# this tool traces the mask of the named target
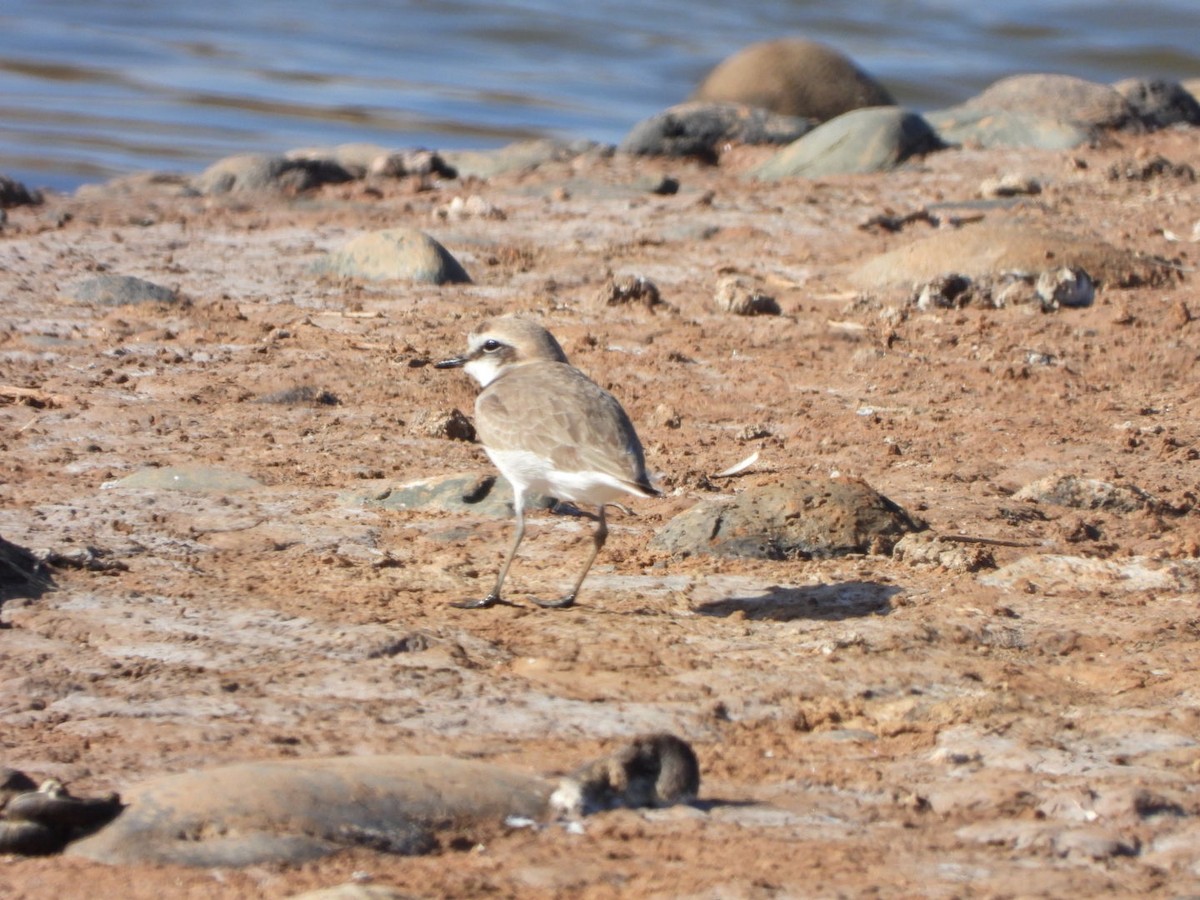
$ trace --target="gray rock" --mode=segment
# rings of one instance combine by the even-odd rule
[[[753,145],[790,143],[812,130],[814,123],[811,119],[777,114],[765,109],[734,103],[691,102],[672,107],[635,125],[617,148],[621,152],[632,154],[678,157],[697,157],[708,162],[716,162],[722,145],[729,143]]]
[[[247,475],[223,469],[198,464],[189,465],[142,469],[107,485],[108,487],[159,490],[175,490],[214,493],[241,491],[262,487],[261,482]]]
[[[441,155],[445,162],[457,172],[460,178],[475,177],[485,179],[508,173],[533,170],[546,163],[570,160],[585,154],[610,154],[612,146],[590,141],[569,142],[540,139],[514,143],[498,149],[487,151],[444,151]]]
[[[690,99],[711,102],[732,102],[763,108],[784,115],[810,118],[823,122],[854,109],[871,106],[891,105],[895,102],[885,88],[856,66],[847,56],[824,44],[797,38],[788,38],[752,44],[717,65],[703,80]]]
[[[23,205],[37,205],[43,203],[43,195],[38,191],[30,191],[24,184],[4,175],[0,175],[0,210]]]
[[[168,863],[198,866],[243,866],[272,861],[297,862],[317,858],[344,847],[356,846],[405,855],[427,853],[436,846],[436,832],[450,821],[464,827],[500,824],[508,816],[543,817],[555,782],[481,763],[438,757],[383,756],[247,763],[150,780],[122,794],[129,806],[110,826],[68,848],[68,854],[111,864]]]
[[[1031,483],[1021,488],[1013,495],[1013,499],[1046,503],[1078,509],[1130,512],[1147,509],[1153,509],[1161,505],[1151,494],[1133,485],[1119,485],[1095,479],[1089,479],[1067,474],[1056,474]]]
[[[512,489],[505,479],[489,474],[438,476],[419,480],[396,486],[391,486],[368,493],[348,494],[344,499],[348,504],[389,509],[435,509],[449,512],[505,518],[514,516]],[[528,498],[529,507],[547,507],[553,502],[542,498]]]
[[[294,159],[280,155],[258,154],[241,154],[219,160],[198,176],[193,185],[203,194],[264,191],[297,192],[312,189],[327,183],[339,183],[351,180],[353,176],[341,166],[329,159]]]
[[[357,277],[371,280],[401,280],[440,285],[450,283],[470,283],[471,279],[460,263],[436,240],[414,228],[400,227],[365,234],[353,239],[340,249],[329,254],[315,266],[316,271],[341,276]]]
[[[752,171],[753,178],[770,181],[791,177],[817,178],[830,175],[886,171],[897,166],[909,157],[942,149],[944,145],[924,119],[917,114],[895,107],[874,107],[850,112],[824,123]]]
[[[888,553],[904,534],[924,529],[926,525],[858,479],[810,479],[796,476],[750,488],[734,497],[704,500],[672,519],[653,540],[652,546],[679,555],[704,554],[722,556],[774,559],[825,557],[867,552]]]
[[[1001,79],[959,107],[987,111],[1008,111],[1101,129],[1140,128],[1139,120],[1129,102],[1110,86],[1084,80],[1073,76],[1054,74],[1023,74]]]
[[[350,846],[407,855],[430,852],[438,847],[438,835],[450,828],[455,835],[485,837],[511,818],[543,822],[557,815],[572,818],[604,809],[669,805],[692,800],[700,787],[700,768],[690,745],[671,734],[656,733],[636,737],[622,747],[560,779],[550,779],[481,762],[433,756],[360,756],[243,763],[151,780],[122,793],[127,806],[113,822],[67,848],[70,855],[112,864],[169,863],[196,866],[243,866],[271,862],[303,862]]]
[[[936,131],[940,139],[948,144],[974,146],[986,149],[1015,147],[1048,150],[1065,150],[1088,145],[1095,139],[1095,130],[1089,126],[1060,119],[1056,116],[1042,115],[1021,110],[987,109],[970,106],[960,106],[924,114],[925,118]]]
[[[1132,78],[1116,82],[1113,87],[1130,105],[1142,124],[1153,130],[1177,124],[1200,125],[1200,102],[1178,82],[1159,79]]]
[[[176,292],[171,289],[137,277],[111,274],[105,274],[88,279],[74,286],[69,295],[76,301],[107,306],[153,303],[173,304],[179,301]]]

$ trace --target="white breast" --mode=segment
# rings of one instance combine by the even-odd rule
[[[493,356],[482,356],[469,360],[463,367],[464,371],[471,377],[477,381],[481,387],[485,387],[498,377],[502,369],[501,361]]]
[[[528,493],[535,493],[566,501],[597,506],[615,502],[633,493],[628,487],[610,475],[593,471],[566,472],[558,470],[545,458],[526,450],[497,450],[485,447],[485,451],[496,467],[512,485],[515,494],[522,498]]]

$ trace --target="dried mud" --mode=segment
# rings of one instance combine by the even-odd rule
[[[1200,402],[1195,377],[1200,331],[1192,224],[1200,220],[1200,188],[1185,178],[1111,179],[1109,167],[1161,155],[1180,164],[1200,158],[1196,131],[1125,138],[1075,153],[946,151],[895,173],[760,185],[740,177],[763,153],[732,150],[719,167],[592,156],[482,183],[358,182],[291,199],[177,197],[177,187],[140,179],[10,212],[0,243],[0,535],[19,546],[53,552],[53,590],[34,584],[0,609],[0,761],[86,794],[118,790],[153,776],[245,760],[375,753],[442,753],[561,774],[637,732],[671,729],[695,745],[704,777],[698,805],[596,815],[582,832],[517,829],[413,859],[357,850],[302,865],[211,871],[168,866],[108,867],[69,857],[3,860],[1,896],[280,897],[358,877],[423,896],[620,897],[924,896],[1177,896],[1200,890],[1200,693],[1196,558],[1200,553]],[[539,316],[575,363],[617,394],[635,420],[665,496],[611,517],[611,537],[574,610],[542,611],[520,598],[553,594],[572,578],[589,543],[588,522],[536,513],[510,581],[516,606],[464,612],[449,603],[484,592],[512,536],[505,519],[365,506],[352,499],[425,476],[489,471],[478,446],[440,436],[430,424],[472,406],[473,385],[427,363],[454,353],[477,320],[503,311]],[[1054,231],[1169,264],[1155,284],[1103,285],[1091,308],[911,309],[908,288],[861,291],[850,278],[866,260],[937,233],[921,215],[895,233],[860,225],[922,211]],[[913,553],[780,562],[669,556],[649,544],[668,519],[706,497],[783,476],[857,476],[925,521],[955,554]],[[312,263],[363,231],[403,225],[425,228],[463,262],[475,284],[435,287],[318,278]],[[1138,510],[1068,507],[1012,497],[1022,486],[1059,472],[1138,488],[1155,498]],[[178,290],[180,304],[100,307],[69,300],[71,285],[101,271],[138,276]],[[201,464],[253,476],[263,487],[210,493],[113,486],[146,467]],[[776,297],[782,316],[736,317],[714,306],[717,282],[733,273]],[[1038,178],[1040,195],[981,202],[980,183],[1013,172]],[[607,306],[609,278],[650,278],[663,303]],[[445,220],[435,210],[476,193],[505,217]],[[759,463],[734,479],[711,478],[757,450]],[[681,182],[672,197],[645,191],[663,173]]]

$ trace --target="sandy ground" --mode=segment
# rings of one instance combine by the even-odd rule
[[[643,730],[670,729],[692,741],[703,763],[702,803],[649,813],[618,811],[590,819],[584,832],[516,830],[418,859],[354,851],[305,865],[210,871],[168,867],[112,868],[68,858],[2,860],[0,897],[280,897],[357,878],[431,897],[1180,896],[1200,891],[1198,599],[1200,428],[1195,222],[1200,221],[1200,187],[1176,175],[1112,181],[1108,168],[1161,155],[1176,163],[1200,162],[1198,131],[1121,138],[1077,153],[948,151],[892,174],[756,185],[738,175],[763,153],[735,150],[721,167],[594,157],[480,183],[359,182],[292,199],[196,198],[144,180],[10,211],[0,248],[0,536],[91,564],[54,570],[55,590],[5,602],[0,613],[0,762],[89,794],[120,789],[148,776],[238,760],[394,752],[441,752],[554,774]],[[517,311],[540,317],[576,363],[619,396],[636,423],[665,496],[620,515],[576,609],[541,611],[521,597],[553,595],[569,582],[589,544],[586,522],[536,514],[509,585],[516,607],[464,612],[448,604],[484,592],[510,540],[510,522],[355,503],[415,477],[489,470],[478,446],[430,435],[430,424],[453,408],[470,411],[475,388],[463,374],[432,369],[482,317]],[[918,219],[896,233],[860,225],[939,204],[964,216],[1049,226],[1176,262],[1180,277],[1152,287],[1103,287],[1089,309],[908,309],[906,291],[863,293],[848,280],[850,266],[935,232]],[[789,474],[859,476],[887,496],[997,564],[972,571],[881,556],[781,562],[669,557],[648,547],[654,532],[694,502]],[[358,233],[397,224],[425,228],[462,260],[476,284],[444,288],[318,279],[310,264]],[[1058,471],[1144,489],[1157,499],[1132,513],[1015,500],[1018,488]],[[204,493],[111,487],[145,466],[216,465],[262,481],[254,491]],[[71,301],[71,286],[101,271],[138,276],[179,289],[187,303],[110,308]],[[713,308],[715,283],[728,272],[756,279],[782,306],[782,317],[737,317]],[[646,276],[668,306],[603,305],[609,277]],[[980,182],[1010,172],[1038,177],[1042,194],[980,205]],[[476,193],[506,217],[446,220],[434,211]],[[258,402],[297,386],[331,392],[340,404]],[[757,450],[759,463],[737,479],[709,478]],[[671,197],[645,190],[662,173],[681,181]]]

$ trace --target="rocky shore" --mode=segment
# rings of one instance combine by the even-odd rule
[[[32,776],[13,798],[46,781],[112,804],[217,772],[276,772],[283,761],[454,757],[443,773],[502,771],[543,798],[555,781],[641,734],[681,736],[699,759],[700,790],[563,820],[524,815],[486,830],[422,830],[419,847],[370,840],[376,827],[295,838],[343,849],[328,856],[211,867],[125,855],[116,826],[89,823],[118,866],[79,853],[2,856],[2,896],[287,897],[351,882],[338,896],[1111,896],[1180,896],[1200,890],[1196,599],[1200,594],[1200,399],[1197,395],[1200,109],[1188,87],[1140,79],[1111,87],[1048,74],[1009,78],[955,109],[922,114],[892,106],[860,68],[804,46],[769,49],[817,60],[831,90],[787,107],[702,86],[689,102],[635,127],[621,147],[534,142],[485,153],[354,146],[220,160],[198,177],[148,172],[58,196],[0,183],[0,450],[0,765]],[[591,533],[577,518],[536,511],[509,585],[516,605],[471,612],[451,607],[495,573],[510,531],[508,496],[473,439],[470,384],[434,367],[480,319],[509,311],[536,317],[556,334],[573,363],[618,397],[636,424],[663,497],[610,516],[610,537],[576,609],[545,611],[519,598],[560,588],[577,569]],[[250,840],[232,821],[187,833],[229,847]],[[640,763],[636,752],[611,771],[616,795]],[[253,774],[238,809],[260,806]]]

